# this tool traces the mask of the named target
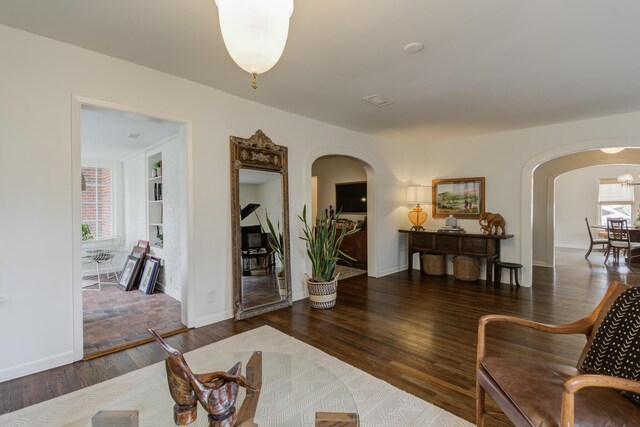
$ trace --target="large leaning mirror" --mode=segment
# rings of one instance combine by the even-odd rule
[[[231,202],[233,265],[233,280],[235,300],[235,318],[239,320],[292,305],[289,250],[288,178],[287,148],[274,143],[259,129],[253,136],[248,139],[230,136],[231,168]]]

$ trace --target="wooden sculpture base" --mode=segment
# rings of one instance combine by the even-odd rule
[[[216,416],[212,414],[208,414],[209,427],[232,427],[236,425],[237,416],[236,414],[235,407],[232,407],[227,413],[220,415]]]
[[[193,422],[197,419],[197,401],[196,404],[187,406],[176,404],[174,406],[174,421],[176,425],[187,425]]]

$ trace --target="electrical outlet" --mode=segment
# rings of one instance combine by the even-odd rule
[[[215,302],[215,291],[211,291],[207,293],[207,303],[209,303],[210,304]]]

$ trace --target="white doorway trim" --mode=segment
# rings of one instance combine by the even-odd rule
[[[312,168],[313,164],[318,158],[329,155],[339,155],[351,158],[359,162],[365,171],[367,176],[367,272],[368,276],[379,277],[380,255],[380,249],[378,244],[380,231],[378,225],[379,211],[379,207],[376,196],[376,172],[378,169],[374,161],[366,154],[348,147],[340,146],[324,146],[312,151],[307,155],[305,164],[304,183],[305,204],[311,207],[312,191]]]
[[[77,95],[71,95],[71,134],[72,180],[72,262],[73,274],[72,279],[73,317],[73,357],[74,361],[83,359],[83,308],[81,252],[81,109],[83,105],[107,108],[173,121],[182,124],[180,133],[185,142],[183,149],[186,153],[185,171],[186,177],[186,197],[183,202],[186,213],[180,229],[185,232],[186,238],[183,242],[182,256],[183,256],[181,317],[182,323],[189,327],[193,327],[195,322],[193,311],[195,304],[193,252],[193,123],[191,119],[185,119],[157,112]]]
[[[530,159],[522,168],[521,183],[521,228],[520,233],[522,237],[521,244],[521,261],[523,265],[522,284],[525,286],[532,286],[533,242],[533,174],[536,168],[543,163],[558,157],[583,151],[609,147],[617,147],[640,148],[640,138],[634,137],[605,137],[578,141],[550,149]]]

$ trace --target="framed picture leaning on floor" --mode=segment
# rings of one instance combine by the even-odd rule
[[[132,287],[141,263],[141,258],[134,256],[130,255],[126,261],[121,274],[120,279],[118,283],[118,287],[126,291],[130,290]]]
[[[147,256],[141,278],[140,283],[138,288],[140,292],[147,294],[152,294],[154,290],[158,275],[159,269],[159,260],[153,257]]]

